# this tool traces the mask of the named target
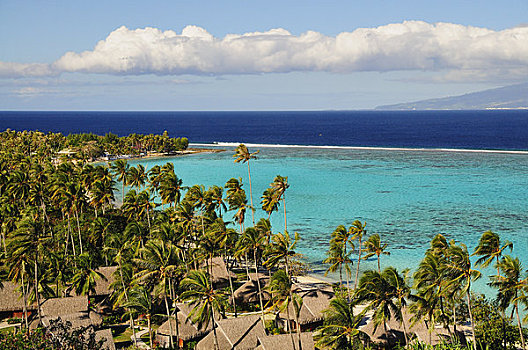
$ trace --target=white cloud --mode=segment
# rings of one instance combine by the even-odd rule
[[[449,72],[444,79],[462,79],[473,76],[485,79],[489,72],[500,73],[503,78],[528,77],[528,27],[522,26],[500,31],[448,23],[431,24],[419,21],[407,21],[373,28],[361,28],[351,32],[343,32],[334,37],[311,31],[296,36],[283,29],[273,29],[269,31],[227,35],[223,38],[215,38],[203,28],[187,25],[180,34],[170,30],[164,31],[155,28],[131,29],[121,27],[110,33],[107,38],[98,42],[93,50],[80,53],[68,52],[51,65],[33,64],[0,63],[0,76],[8,77],[52,74],[58,72],[76,72],[127,75],[153,74],[160,75],[201,74],[215,75],[230,74],[253,74],[273,72],[310,71],[340,72],[414,70]]]

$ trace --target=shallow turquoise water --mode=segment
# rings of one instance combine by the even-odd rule
[[[286,195],[289,232],[298,231],[302,239],[297,248],[314,267],[316,271],[321,269],[320,262],[324,258],[330,234],[338,224],[349,225],[355,219],[367,222],[369,233],[379,233],[382,239],[388,243],[391,255],[382,257],[382,266],[393,265],[400,268],[417,266],[432,237],[438,233],[466,244],[472,253],[482,232],[490,229],[501,234],[502,238],[514,242],[514,254],[528,265],[528,214],[527,210],[528,186],[528,155],[476,153],[298,148],[261,148],[259,158],[251,163],[254,202],[257,207],[262,193],[277,174],[288,176],[289,188]],[[201,154],[182,157],[131,161],[131,165],[140,162],[150,169],[154,164],[174,163],[176,172],[185,184],[222,185],[231,177],[240,177],[247,183],[247,166],[233,163],[232,151],[214,154]],[[271,217],[274,231],[283,231],[282,207]],[[375,268],[375,259],[361,264],[366,268]],[[257,217],[268,216],[261,210],[257,210]],[[246,224],[250,224],[251,216],[248,212]],[[491,275],[493,271],[483,271],[484,275]],[[249,185],[245,184],[246,190],[249,196]],[[481,290],[486,289],[480,282]]]

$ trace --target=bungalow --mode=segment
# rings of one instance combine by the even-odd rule
[[[224,261],[222,257],[214,257],[212,260],[212,281],[215,288],[220,288],[225,287],[229,285],[229,276],[232,279],[236,279],[236,274],[228,270]],[[208,258],[207,260],[202,266],[204,269],[210,263]]]
[[[257,274],[253,273],[250,273],[250,279],[251,280],[247,281],[236,290],[234,292],[234,297],[237,304],[243,303],[246,304],[251,303],[255,303],[259,302],[258,289],[257,278]],[[264,303],[271,300],[271,295],[269,291],[264,288],[268,285],[270,280],[269,276],[264,274],[259,273],[258,276],[262,293],[262,298]]]
[[[335,295],[331,286],[323,283],[312,283],[308,284],[302,283],[296,283],[293,287],[293,292],[301,297],[303,301],[298,317],[298,321],[302,331],[306,331],[313,330],[323,324],[323,311],[329,307],[330,301]],[[287,331],[289,326],[296,330],[297,319],[295,309],[292,303],[289,304],[289,322],[288,319],[288,312],[284,311],[281,312],[277,315],[276,320],[277,326]]]
[[[0,319],[11,318],[15,317],[18,318],[24,318],[24,300],[22,294],[20,290],[20,286],[12,282],[8,281],[3,283],[3,288],[0,288]],[[36,303],[31,303],[33,304],[27,305],[28,316],[37,310]]]
[[[274,335],[262,337],[259,337],[259,345],[255,350],[273,350],[277,349],[284,350],[299,350],[298,342],[298,338],[297,334],[293,334],[293,344],[290,334],[281,334],[277,335]],[[301,350],[311,350],[315,349],[315,344],[313,338],[313,333],[309,332],[301,333]]]
[[[175,319],[170,319],[170,326],[169,324],[169,320],[166,321],[157,329],[155,337],[157,342],[163,347],[169,347],[170,341],[171,327],[175,345],[178,343],[183,347],[185,343],[196,340],[204,336],[213,328],[211,322],[206,328],[205,326],[199,327],[190,320],[190,313],[194,306],[189,303],[180,303],[176,305],[178,309],[177,317],[178,319],[178,325],[176,325]],[[179,340],[177,342],[177,328],[178,326]],[[215,314],[220,318],[220,314]]]
[[[259,315],[252,315],[250,316],[241,316],[237,318],[224,319],[216,321],[216,333],[218,341],[218,350],[229,350],[233,349],[242,350],[246,350],[255,349],[258,345],[258,339],[266,336],[266,333]],[[210,331],[196,346],[196,350],[207,350],[214,349],[215,340],[213,331]]]

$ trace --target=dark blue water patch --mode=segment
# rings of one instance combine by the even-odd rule
[[[488,149],[528,150],[528,110],[494,110],[490,111],[320,111],[298,112],[14,112],[8,111],[0,112],[0,129],[35,130],[68,133],[91,132],[101,135],[111,132],[121,136],[133,133],[160,133],[167,130],[171,136],[186,136],[193,142],[234,142],[299,145],[320,145],[383,147]]]

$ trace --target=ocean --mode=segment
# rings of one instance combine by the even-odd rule
[[[321,272],[330,234],[338,225],[349,225],[356,219],[367,222],[368,233],[379,233],[383,242],[387,242],[390,256],[382,256],[382,266],[394,265],[399,268],[415,268],[433,236],[439,233],[466,244],[471,253],[483,231],[492,230],[514,243],[513,255],[518,256],[528,267],[528,111],[499,111],[432,112],[366,112],[180,112],[176,113],[124,112],[114,113],[92,112],[0,112],[0,129],[33,129],[66,133],[75,132],[114,133],[121,135],[132,133],[159,133],[167,130],[171,136],[186,136],[193,142],[226,149],[223,153],[205,153],[182,157],[132,160],[130,164],[143,163],[147,168],[170,161],[184,184],[223,185],[230,177],[241,178],[247,183],[247,166],[233,163],[232,151],[237,142],[247,143],[251,151],[261,150],[257,159],[251,162],[254,203],[258,204],[262,193],[277,174],[288,176],[289,188],[286,195],[289,232],[298,231],[301,237],[298,248],[316,272]],[[274,231],[283,231],[283,218],[281,211],[272,215]],[[363,268],[376,268],[375,259],[363,263]],[[482,291],[488,291],[484,278],[476,287]],[[484,276],[494,274],[492,269],[483,270]],[[262,210],[257,210],[256,217],[264,217]],[[248,212],[247,225],[252,220]]]

